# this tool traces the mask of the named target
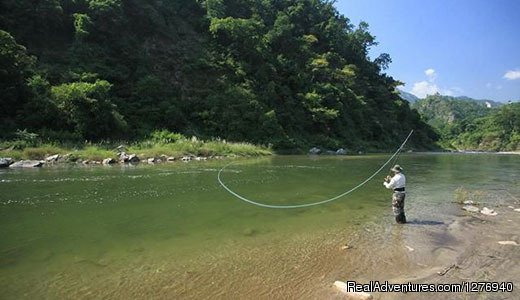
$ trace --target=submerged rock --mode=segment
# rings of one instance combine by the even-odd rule
[[[257,234],[257,230],[250,228],[246,228],[243,232],[244,235],[247,236],[255,236],[253,235]]]
[[[346,250],[354,248],[351,246],[352,245],[346,244],[342,246],[341,245],[341,250]]]
[[[21,160],[10,165],[9,167],[12,168],[30,168],[39,167],[43,166],[44,162],[35,160]]]
[[[408,249],[407,250],[411,252],[415,250],[415,249],[407,245],[404,246]]]

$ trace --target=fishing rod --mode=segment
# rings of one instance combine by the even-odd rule
[[[398,151],[398,153],[395,158],[391,164],[391,166],[395,166],[398,160],[400,155],[401,155],[402,151],[402,146],[400,149],[401,151]],[[385,178],[384,180],[386,181],[386,180],[391,178],[392,176],[393,175],[391,170],[389,170],[388,174]],[[413,132],[413,130],[412,129],[409,135],[410,137]]]

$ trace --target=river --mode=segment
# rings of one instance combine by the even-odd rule
[[[333,197],[359,184],[388,159],[388,155],[340,156],[277,156],[262,158],[151,165],[100,167],[57,166],[26,170],[0,170],[0,287],[2,299],[123,298],[163,298],[167,299],[214,298],[317,298],[328,293],[331,283],[338,278],[370,279],[376,277],[396,275],[418,261],[405,250],[413,247],[420,253],[421,248],[444,243],[442,233],[461,210],[454,202],[455,190],[460,187],[489,194],[504,191],[518,195],[520,176],[520,155],[426,153],[400,155],[398,163],[402,165],[408,180],[406,206],[408,225],[394,225],[389,193],[381,184],[387,169],[361,188],[333,202],[314,207],[297,209],[273,209],[254,206],[235,197],[222,188],[217,181],[217,171],[232,161],[231,165],[222,172],[222,179],[233,191],[256,201],[273,205],[305,204]]]

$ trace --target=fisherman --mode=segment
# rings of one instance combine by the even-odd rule
[[[386,177],[383,183],[385,187],[389,189],[393,189],[394,192],[392,196],[392,206],[395,217],[396,222],[400,224],[406,223],[406,218],[404,210],[405,192],[406,179],[404,174],[402,174],[403,169],[399,165],[395,165],[391,170],[394,176],[386,176]]]

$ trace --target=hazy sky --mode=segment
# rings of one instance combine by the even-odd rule
[[[520,99],[520,0],[432,0],[426,1],[410,0],[338,0],[335,5],[342,14],[346,16],[356,25],[365,20],[370,26],[370,31],[380,44],[371,50],[371,57],[375,58],[382,52],[389,53],[393,61],[386,73],[406,83],[403,89],[420,97],[437,92],[442,94],[458,96],[463,95],[479,99],[487,99],[503,101]]]

